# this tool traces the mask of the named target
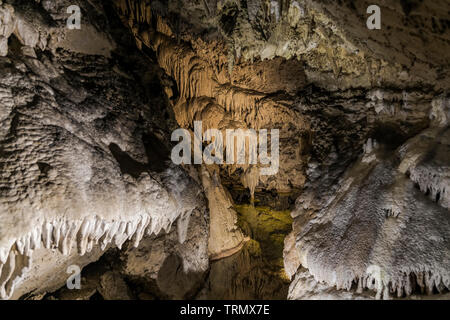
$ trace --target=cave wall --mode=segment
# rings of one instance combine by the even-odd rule
[[[106,17],[107,10],[114,15],[112,10],[98,2],[78,1],[84,15],[81,31],[67,29],[65,11],[70,3],[66,1],[3,1],[0,5],[2,28],[1,86],[0,185],[1,192],[0,203],[0,278],[1,298],[19,297],[24,294],[49,292],[63,285],[68,277],[67,267],[77,261],[80,268],[102,256],[100,251],[112,247],[121,248],[126,241],[131,241],[136,248],[144,236],[161,235],[176,227],[177,242],[185,243],[189,237],[188,229],[191,213],[205,218],[204,225],[208,225],[208,218],[201,189],[184,171],[168,162],[166,136],[170,126],[170,112],[159,85],[158,73],[159,67],[151,63],[136,50],[131,37],[124,30],[119,21]],[[208,228],[204,227],[203,238],[199,235],[196,252],[199,262],[185,268],[190,271],[207,269],[207,241]]]
[[[117,10],[135,36],[138,48],[151,51],[171,81],[167,89],[179,126],[192,129],[194,120],[201,120],[211,128],[281,128],[280,172],[274,177],[252,177],[253,167],[225,166],[220,169],[223,183],[229,188],[235,202],[242,201],[233,188],[242,186],[261,199],[269,191],[275,191],[277,199],[286,191],[298,196],[295,205],[288,206],[294,219],[292,233],[285,240],[285,269],[289,277],[295,278],[289,294],[290,299],[319,296],[328,288],[338,297],[388,298],[392,295],[402,297],[423,292],[436,293],[448,290],[448,143],[447,133],[449,109],[448,49],[449,45],[447,13],[449,8],[446,2],[403,1],[398,4],[381,0],[382,30],[367,30],[366,1],[225,1],[175,2],[116,0]],[[298,284],[300,278],[314,281],[305,294]],[[340,295],[342,288],[353,293]],[[276,199],[268,202],[274,207]]]
[[[449,123],[450,119],[448,1],[380,1],[382,29],[368,31],[366,24],[368,1],[275,1],[253,0],[151,1],[137,0],[42,1],[0,0],[0,191],[0,298],[90,298],[243,299],[283,298],[296,299],[422,298],[425,293],[445,298],[450,286],[450,216]],[[203,132],[211,127],[223,131],[230,128],[280,130],[279,171],[274,175],[260,175],[256,164],[177,166],[170,161],[170,132],[179,127],[194,131],[194,120],[203,122]],[[67,266],[75,262],[85,269],[85,289],[77,295],[63,288]],[[81,31],[66,29],[66,7],[77,3],[83,15]]]

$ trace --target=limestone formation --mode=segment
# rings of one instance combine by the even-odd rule
[[[0,299],[448,299],[450,287],[450,40],[449,1],[377,1],[381,11],[381,29],[366,28],[368,1],[282,0],[167,0],[0,0]],[[194,135],[196,121],[202,121],[202,137],[212,128],[225,135],[227,129],[279,131],[278,170],[275,174],[260,174],[267,162],[176,164],[171,160],[172,132],[181,127]],[[82,289],[73,291],[66,287],[67,268],[73,264],[82,268]],[[67,28],[70,5],[80,6],[80,29]],[[223,140],[224,152],[234,149],[234,143]],[[210,136],[199,142],[206,146]]]
[[[65,37],[62,17],[55,16],[53,22],[60,27],[51,27],[53,7],[46,8],[47,3],[26,4],[19,1],[2,4],[5,20],[2,26],[8,39],[7,57],[1,58],[1,120],[0,155],[2,195],[0,199],[0,292],[3,299],[11,297],[15,289],[24,286],[29,292],[47,290],[48,281],[43,273],[38,279],[29,270],[42,273],[43,266],[34,267],[33,251],[39,251],[38,257],[47,257],[60,262],[54,265],[53,273],[66,271],[69,261],[74,262],[72,250],[80,256],[88,255],[88,260],[80,258],[78,264],[95,261],[100,254],[89,254],[97,246],[103,250],[111,245],[121,248],[125,241],[131,240],[136,248],[144,236],[169,231],[173,223],[177,221],[178,240],[182,244],[186,239],[190,215],[196,210],[205,211],[200,187],[181,170],[168,162],[163,133],[166,128],[154,111],[161,107],[148,100],[152,90],[144,83],[136,89],[133,82],[142,80],[121,70],[120,62],[124,57],[124,49],[112,60],[102,54],[69,48],[59,42],[59,37]],[[101,37],[102,43],[112,43],[111,35],[90,25],[78,37]],[[48,47],[38,40],[44,36],[33,33],[42,28],[50,39]],[[107,25],[106,19],[101,11],[92,21]],[[61,252],[66,258],[42,252],[40,248]],[[138,56],[133,62],[145,67],[145,59]],[[25,27],[40,21],[48,21],[37,28]],[[64,284],[67,275],[57,285]],[[93,10],[87,2],[86,9]]]

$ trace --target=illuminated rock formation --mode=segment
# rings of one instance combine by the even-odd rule
[[[423,298],[425,294],[447,299],[450,286],[450,156],[449,39],[448,0],[381,2],[381,30],[369,30],[366,25],[368,1],[278,0],[238,0],[167,1],[147,0],[81,1],[81,30],[68,30],[66,23],[70,1],[0,0],[0,298],[88,299],[98,295],[106,299],[129,298],[268,299],[272,298],[319,299]],[[176,165],[170,160],[171,132],[180,127],[194,133],[196,120],[202,122],[202,135],[210,128],[224,133],[228,129],[279,130],[279,171],[273,175],[259,174],[265,163]],[[70,264],[79,265],[85,273],[85,288],[78,293],[64,288]]]
[[[370,288],[365,297],[389,297],[391,292],[400,297],[428,288],[428,292],[448,290],[448,245],[440,234],[449,234],[448,217],[448,160],[446,132],[449,100],[445,92],[449,85],[448,64],[448,36],[444,35],[447,25],[438,8],[445,3],[382,5],[383,29],[369,33],[362,15],[369,4],[364,2],[336,4],[320,1],[247,1],[246,5],[237,1],[206,1],[196,4],[117,0],[118,11],[135,35],[139,48],[148,48],[179,90],[176,94],[168,90],[179,125],[192,129],[193,120],[202,120],[211,128],[243,127],[247,128],[280,127],[282,132],[280,175],[266,179],[249,179],[250,168],[244,168],[238,181],[233,167],[221,168],[222,179],[255,190],[292,191],[293,185],[302,189],[294,212],[293,231],[285,243],[286,270],[293,278],[300,265],[326,288],[334,286],[337,298],[341,289],[360,291]],[[435,200],[429,203],[419,190]],[[423,218],[422,222],[414,221],[417,214]],[[288,297],[296,298],[294,287]],[[436,234],[436,239],[431,242],[429,234]],[[416,26],[421,32],[410,32]],[[425,44],[433,42],[433,50]],[[290,59],[280,63],[280,58]]]
[[[54,8],[50,8],[44,17],[39,3],[25,6],[3,4],[1,8],[5,17],[3,26],[9,44],[6,57],[1,59],[1,88],[0,185],[1,192],[0,203],[0,292],[3,299],[11,297],[15,290],[24,294],[21,285],[29,292],[46,290],[50,287],[61,286],[67,277],[66,268],[71,263],[84,265],[99,258],[100,254],[96,247],[103,250],[110,246],[120,247],[130,239],[136,248],[144,236],[168,232],[176,221],[178,242],[185,243],[190,215],[205,210],[201,189],[184,171],[169,162],[164,139],[165,124],[157,120],[163,117],[163,112],[155,113],[158,107],[148,102],[150,93],[143,83],[135,90],[133,81],[142,81],[120,69],[120,53],[113,61],[102,54],[103,50],[86,53],[70,40],[71,48],[60,46],[59,37],[71,36],[63,33],[65,20],[55,18],[53,27],[43,24],[37,29],[24,27],[30,24],[49,20]],[[101,38],[111,51],[116,46],[108,33],[96,31],[94,23],[82,31],[84,36]],[[51,271],[59,275],[47,280],[45,276],[45,261],[59,261]],[[40,46],[35,30],[41,30],[50,36],[49,47],[45,43]],[[91,18],[99,24],[107,22],[101,12]],[[197,253],[207,258],[206,236],[205,249]],[[144,66],[144,59],[137,57],[134,62]],[[76,253],[89,258],[73,259]],[[41,277],[35,278],[37,272],[43,272]],[[38,251],[38,257],[33,257],[33,251]],[[53,251],[50,255],[41,248]],[[88,44],[89,51],[95,49]]]

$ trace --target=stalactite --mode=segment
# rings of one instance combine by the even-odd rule
[[[144,235],[158,235],[163,228],[165,232],[169,231],[174,221],[169,218],[162,219],[148,215],[139,215],[132,220],[117,221],[113,220],[109,221],[98,217],[87,218],[83,220],[61,220],[45,221],[30,232],[14,241],[9,248],[5,247],[0,248],[0,285],[1,299],[8,299],[14,291],[14,286],[21,282],[23,265],[17,265],[15,261],[20,258],[31,261],[33,252],[42,246],[47,249],[57,248],[63,255],[70,255],[72,247],[76,247],[80,256],[92,251],[94,245],[99,245],[103,251],[110,245],[115,245],[120,249],[125,241],[131,240],[134,247],[138,247]],[[184,212],[178,225],[180,235],[179,242],[184,242],[191,211]]]

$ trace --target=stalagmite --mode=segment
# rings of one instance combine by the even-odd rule
[[[321,0],[289,1],[253,0],[244,1],[122,0],[107,1],[91,0],[69,4],[67,0],[37,1],[0,0],[0,299],[320,299],[397,299],[448,298],[450,294],[450,99],[448,1],[402,1],[391,4],[379,3],[383,27],[367,31],[367,3],[351,0],[351,5]],[[74,291],[65,286],[68,270],[82,270],[82,289]],[[80,28],[71,29],[68,7],[80,9]],[[186,138],[186,143],[171,141],[172,137]]]

